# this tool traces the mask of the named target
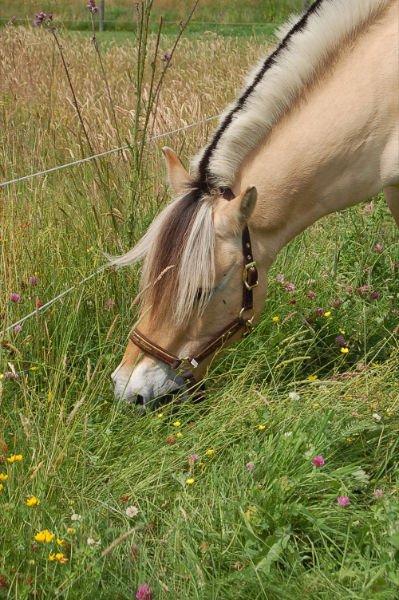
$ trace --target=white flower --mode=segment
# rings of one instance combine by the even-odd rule
[[[374,417],[372,418],[378,422],[380,422],[382,419],[381,415],[380,415],[377,413],[373,413],[372,417]]]
[[[139,511],[137,507],[132,505],[133,506],[128,506],[125,511],[125,514],[130,518],[136,517],[138,515]]]
[[[100,540],[95,540],[94,538],[90,537],[88,538],[87,539],[87,545],[91,547],[95,547],[100,545]]]
[[[291,437],[293,433],[292,431],[289,431],[284,433],[284,437],[289,438],[287,437]]]
[[[77,514],[78,513],[73,513],[71,516],[71,521],[81,521],[82,518],[81,515]]]
[[[299,401],[300,399],[300,395],[296,392],[290,392],[288,395],[289,399],[295,401]]]

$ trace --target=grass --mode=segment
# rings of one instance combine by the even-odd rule
[[[80,286],[45,313],[26,322],[21,331],[3,335],[0,363],[0,436],[1,472],[9,474],[1,493],[0,598],[131,599],[140,583],[149,583],[156,598],[231,599],[335,598],[394,600],[398,595],[399,506],[398,451],[398,278],[399,248],[397,230],[381,196],[370,204],[333,215],[316,224],[282,251],[271,273],[269,293],[261,323],[250,336],[218,357],[208,375],[206,400],[200,404],[173,405],[140,417],[132,407],[115,403],[109,376],[121,357],[136,310],[132,303],[137,285],[137,271],[106,272]],[[138,194],[129,156],[118,156],[12,186],[2,191],[0,312],[4,328],[98,267],[104,261],[102,253],[126,250],[147,226],[167,198],[159,143],[148,146]],[[3,78],[0,180],[4,180],[88,154],[59,57],[47,32],[7,27],[0,42]],[[184,39],[167,76],[153,133],[163,132],[220,112],[233,97],[239,78],[266,48],[259,38],[225,38],[209,33],[204,39]],[[90,41],[73,34],[62,42],[92,146],[97,152],[119,144],[102,77]],[[138,56],[132,43],[107,43],[103,55],[122,140],[130,139],[134,120],[136,86],[132,73]],[[186,159],[204,143],[213,125],[206,124],[167,140]],[[34,534],[46,527],[64,541],[63,546],[34,542]],[[47,560],[49,553],[60,549],[68,558],[66,565]],[[350,352],[343,356],[335,340],[343,330]],[[325,456],[326,466],[316,469],[310,461],[317,453]],[[349,495],[350,505],[343,509],[336,504],[338,495]],[[41,499],[37,508],[24,505],[29,494]],[[295,292],[287,292],[279,274],[295,285]],[[24,460],[10,464],[6,458],[21,452]],[[21,293],[21,303],[9,302],[11,292]],[[139,508],[136,518],[125,514],[128,506]],[[161,51],[169,50],[170,38],[161,38]],[[192,466],[187,458],[195,452],[201,458]],[[38,276],[37,285],[28,284],[31,275]],[[143,97],[148,93],[148,72]]]

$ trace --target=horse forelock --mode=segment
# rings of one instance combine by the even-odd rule
[[[202,192],[200,188],[195,186],[166,209],[164,217],[160,219],[159,225],[146,254],[141,285],[141,301],[143,306],[149,313],[149,317],[153,325],[167,319],[179,325],[186,320],[196,308],[201,313],[207,304],[214,282],[214,242],[215,238],[212,209],[212,197]],[[197,292],[201,290],[200,298]]]

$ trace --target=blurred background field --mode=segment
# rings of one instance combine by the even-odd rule
[[[269,293],[262,319],[252,335],[218,357],[207,376],[208,398],[201,405],[177,404],[140,417],[133,408],[114,402],[110,375],[121,357],[137,308],[131,303],[137,290],[138,270],[105,271],[17,329],[5,329],[104,264],[104,252],[117,253],[129,249],[169,198],[160,148],[167,142],[186,162],[210,136],[215,120],[146,145],[137,173],[139,137],[162,134],[220,113],[233,98],[246,70],[275,43],[271,35],[249,29],[239,36],[208,29],[195,37],[186,32],[171,60],[165,59],[174,44],[171,35],[161,35],[155,57],[156,36],[150,34],[141,87],[137,82],[139,55],[135,32],[105,32],[99,41],[105,77],[89,32],[75,33],[61,27],[58,33],[87,134],[83,132],[56,42],[49,30],[11,25],[0,30],[0,181],[6,180],[128,143],[130,150],[0,189],[0,403],[0,472],[9,477],[0,481],[0,598],[132,599],[140,583],[148,582],[156,599],[282,599],[303,597],[316,600],[338,598],[395,600],[398,596],[399,477],[398,472],[399,394],[398,387],[399,235],[381,194],[367,203],[318,222],[282,251],[270,275]],[[203,2],[196,17],[234,22],[243,18],[278,23],[288,11],[288,2]],[[80,2],[17,3],[24,18],[39,10],[53,10],[56,21],[71,18],[90,22]],[[168,64],[157,107],[146,126],[144,116],[151,99],[151,76],[159,77]],[[162,11],[171,19],[181,19],[187,3],[155,2],[154,24]],[[48,527],[64,544],[36,542],[33,536]],[[1,15],[12,16],[15,3],[0,3]],[[311,462],[316,455],[323,455],[326,465],[317,469]],[[26,506],[26,497],[33,495],[41,501],[37,507]],[[337,496],[349,497],[349,507],[337,506]],[[343,355],[338,337],[343,336],[350,352]],[[60,550],[68,562],[48,560]],[[9,462],[10,456],[22,454],[22,461]],[[130,4],[106,2],[123,10]]]

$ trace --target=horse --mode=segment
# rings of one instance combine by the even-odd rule
[[[171,148],[163,148],[168,180],[175,197],[153,222],[141,240],[125,255],[112,259],[111,263],[120,267],[142,260],[140,323],[131,333],[123,359],[112,375],[117,398],[145,406],[156,398],[191,388],[201,381],[216,351],[237,340],[259,319],[267,291],[267,273],[280,250],[292,239],[325,215],[348,208],[366,200],[383,190],[393,216],[399,227],[399,156],[398,33],[399,13],[397,0],[316,0],[304,14],[290,21],[281,34],[278,46],[249,75],[243,90],[225,112],[210,140],[194,159],[190,174]]]

